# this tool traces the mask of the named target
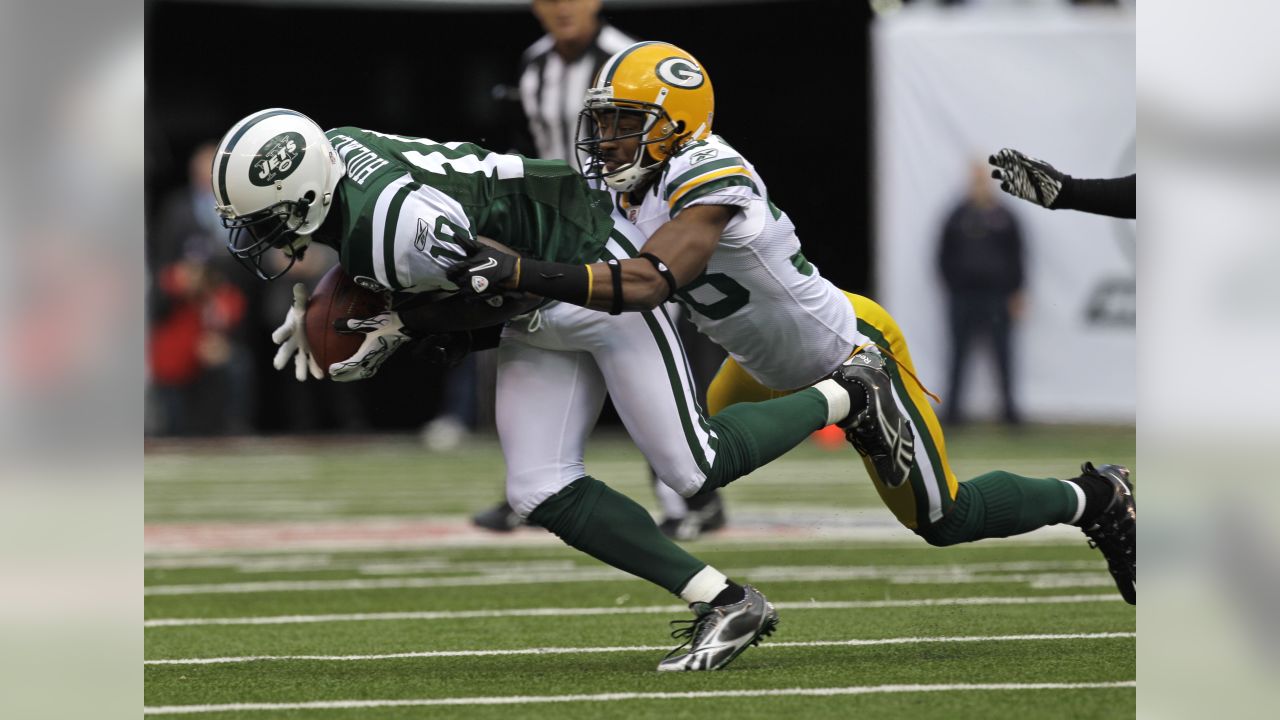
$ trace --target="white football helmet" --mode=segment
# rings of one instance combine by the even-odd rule
[[[288,109],[274,108],[255,113],[238,122],[221,140],[212,166],[212,181],[217,210],[225,227],[229,229],[228,247],[233,256],[263,279],[271,280],[284,274],[302,255],[310,240],[310,236],[323,222],[332,204],[335,188],[346,169],[320,127],[306,116]],[[277,273],[269,274],[262,269],[262,259],[271,248],[280,248],[290,259],[288,265]]]

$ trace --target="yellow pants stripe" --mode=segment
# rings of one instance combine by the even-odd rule
[[[912,471],[910,481],[895,489],[890,489],[880,481],[870,463],[864,461],[864,465],[883,501],[906,528],[917,529],[937,519],[949,509],[956,496],[957,480],[947,461],[944,437],[940,425],[925,393],[913,376],[918,376],[901,330],[887,311],[870,299],[845,292],[859,321],[859,333],[867,339],[858,341],[878,343],[887,353],[886,362],[893,371],[895,391],[910,415],[917,432],[917,468]],[[708,412],[713,415],[737,402],[756,402],[783,396],[795,391],[768,388],[753,378],[732,358],[727,358],[712,381],[707,392]],[[928,463],[928,468],[921,467],[921,463]]]

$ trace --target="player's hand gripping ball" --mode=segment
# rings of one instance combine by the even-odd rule
[[[382,351],[374,361],[367,357],[368,353],[361,353],[363,345],[380,330],[387,330],[387,322],[378,323],[379,316],[395,314],[388,312],[389,298],[387,294],[368,289],[357,284],[338,266],[334,266],[322,278],[308,300],[306,314],[306,338],[315,361],[325,376],[338,381],[360,379],[371,376],[396,347],[387,347],[393,343],[373,342]]]

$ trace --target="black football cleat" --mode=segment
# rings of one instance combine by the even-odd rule
[[[659,524],[659,528],[666,537],[679,541],[687,541],[694,540],[707,533],[713,532],[724,528],[727,522],[723,500],[718,492],[712,492],[705,502],[696,507],[696,503],[690,502],[686,514],[681,517],[667,517]]]
[[[503,501],[492,507],[478,513],[472,517],[472,523],[477,527],[495,532],[510,532],[525,524],[524,520],[515,512],[507,502]]]
[[[897,488],[907,481],[914,464],[914,447],[915,431],[909,418],[898,407],[893,394],[891,379],[884,358],[876,348],[868,347],[846,361],[830,377],[849,393],[855,407],[862,407],[862,411],[854,412],[836,424],[845,431],[846,438],[861,455],[870,459],[880,480],[889,488]],[[857,402],[864,397],[866,402]]]
[[[1091,526],[1082,528],[1091,546],[1101,551],[1108,564],[1108,568],[1124,600],[1131,605],[1136,605],[1136,508],[1128,478],[1130,473],[1127,468],[1117,465],[1102,465],[1095,468],[1091,462],[1085,462],[1082,466],[1082,474],[1107,481],[1114,489],[1113,497],[1107,507],[1095,517]]]

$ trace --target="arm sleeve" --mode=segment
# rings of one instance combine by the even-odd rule
[[[1080,179],[1068,177],[1064,178],[1063,186],[1054,204],[1052,209],[1068,209],[1120,218],[1136,219],[1136,173],[1126,177],[1114,179]]]

